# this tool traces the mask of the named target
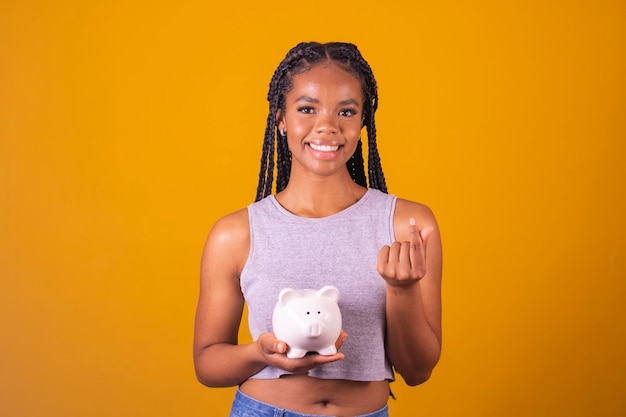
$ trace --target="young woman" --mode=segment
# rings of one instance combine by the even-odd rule
[[[198,381],[210,387],[239,386],[232,408],[231,416],[318,415],[347,416],[388,416],[387,401],[396,371],[411,387],[428,380],[441,352],[441,242],[436,220],[427,206],[388,195],[377,149],[374,116],[378,103],[376,82],[369,66],[355,46],[347,43],[301,43],[290,50],[273,75],[268,96],[270,102],[256,203],[219,219],[209,234],[203,254],[200,292],[195,325],[194,358]],[[273,336],[271,316],[281,288],[318,289],[330,283],[339,289],[344,332],[337,339],[338,354],[328,355],[311,354],[299,359],[287,359],[287,344]],[[248,307],[249,326],[254,341],[249,344],[238,344],[238,332],[245,302]],[[363,127],[367,132],[368,176],[364,169],[361,141]],[[272,194],[275,154],[277,167],[276,194]]]

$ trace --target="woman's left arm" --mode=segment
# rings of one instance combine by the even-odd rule
[[[386,347],[388,356],[395,369],[403,378],[407,384],[413,386],[425,382],[430,376],[440,357],[442,336],[441,323],[441,297],[442,257],[441,238],[435,217],[428,207],[414,202],[398,199],[394,216],[394,226],[396,241],[390,246],[383,247],[379,252],[377,270],[387,283],[386,296],[387,329],[386,338]]]

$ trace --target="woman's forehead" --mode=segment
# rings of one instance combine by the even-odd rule
[[[324,63],[313,67],[307,71],[294,76],[292,86],[290,93],[294,93],[297,90],[329,90],[344,94],[351,93],[360,96],[362,95],[361,88],[361,81],[343,68],[333,63]]]

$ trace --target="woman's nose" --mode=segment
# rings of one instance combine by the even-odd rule
[[[320,113],[316,123],[315,131],[318,133],[333,134],[337,133],[339,129],[337,117],[331,113]]]

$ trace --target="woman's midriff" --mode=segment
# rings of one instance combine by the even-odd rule
[[[381,409],[387,402],[389,394],[389,385],[387,381],[374,381],[368,382],[340,380],[327,380],[309,377],[305,375],[290,375],[275,379],[250,379],[243,383],[240,388],[243,393],[262,402],[268,403],[277,407],[305,414],[311,414],[341,416],[353,416],[371,413]]]

